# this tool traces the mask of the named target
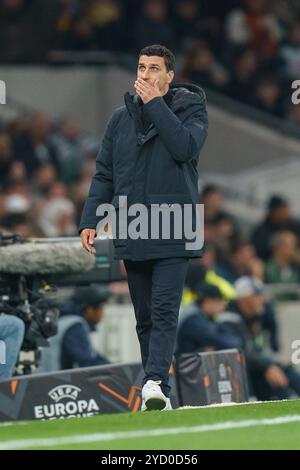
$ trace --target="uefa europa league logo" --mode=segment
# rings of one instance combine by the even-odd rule
[[[4,81],[0,80],[0,104],[6,104],[6,85]]]

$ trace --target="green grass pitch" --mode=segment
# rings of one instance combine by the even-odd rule
[[[50,421],[38,421],[13,424],[0,424],[0,450],[29,449],[76,449],[135,450],[139,449],[148,450],[235,449],[300,449],[300,400],[292,401],[260,403],[250,403],[241,405],[189,408],[164,412],[154,412],[102,415],[89,418],[78,418]]]

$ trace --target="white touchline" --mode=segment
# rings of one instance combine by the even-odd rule
[[[156,430],[142,430],[125,432],[105,433],[99,433],[83,435],[64,436],[57,438],[31,439],[4,441],[0,442],[0,450],[9,450],[40,447],[48,447],[89,443],[96,442],[112,441],[116,440],[147,437],[173,435],[184,433],[196,433],[252,427],[259,426],[271,426],[296,422],[300,422],[300,415],[286,415],[288,416],[267,419],[255,420],[231,421],[205,425],[201,425],[192,427],[167,428]]]

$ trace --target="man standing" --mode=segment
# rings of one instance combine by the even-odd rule
[[[159,44],[143,48],[139,55],[137,78],[135,82],[136,95],[125,94],[125,106],[116,109],[108,124],[96,163],[96,170],[84,208],[79,228],[84,249],[95,254],[94,241],[97,226],[102,217],[96,215],[97,207],[104,203],[110,203],[115,207],[117,215],[121,213],[124,204],[122,196],[126,196],[131,210],[133,204],[140,203],[150,207],[161,204],[169,211],[188,203],[193,209],[191,220],[195,221],[196,204],[198,200],[198,177],[197,166],[199,154],[207,135],[207,123],[206,100],[203,90],[194,85],[184,85],[170,86],[174,76],[175,58],[171,51]],[[171,409],[168,380],[174,350],[179,307],[189,258],[201,257],[201,248],[186,248],[186,237],[161,237],[161,231],[158,237],[114,238],[115,258],[124,260],[128,278],[128,283],[136,318],[136,326],[145,374],[142,393],[142,410],[161,409]]]

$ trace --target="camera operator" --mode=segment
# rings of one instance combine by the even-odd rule
[[[50,339],[50,346],[42,351],[42,360],[38,372],[47,372],[74,368],[77,367],[85,367],[108,364],[109,360],[98,354],[93,347],[89,335],[91,331],[95,330],[96,325],[101,321],[104,313],[104,305],[110,295],[108,292],[100,291],[94,287],[81,287],[76,289],[72,297],[67,300],[61,305],[58,326],[58,334]]]
[[[18,357],[24,338],[25,326],[23,321],[17,317],[12,315],[7,315],[0,312],[0,340],[4,343],[5,347],[4,354],[4,365],[0,360],[0,380],[9,379],[12,375],[17,362]]]

